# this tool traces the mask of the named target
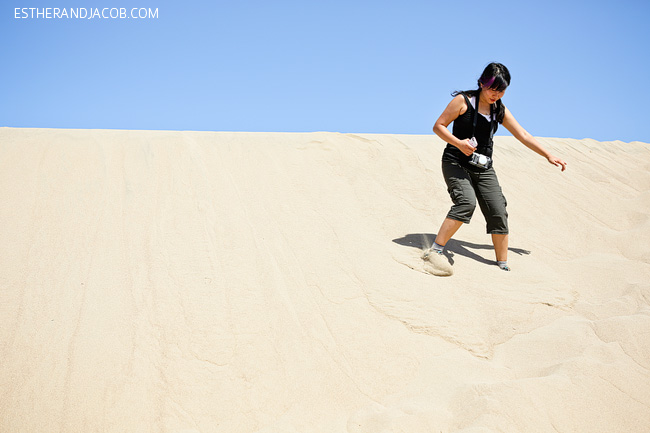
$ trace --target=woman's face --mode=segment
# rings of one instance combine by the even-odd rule
[[[494,89],[488,88],[482,88],[482,95],[483,93],[485,99],[484,100],[490,104],[494,104],[497,100],[501,99],[505,93],[505,89],[500,91]]]

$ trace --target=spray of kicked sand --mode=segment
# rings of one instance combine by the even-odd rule
[[[430,236],[423,234],[421,234],[422,241],[421,245],[422,245],[423,252],[425,252],[430,249],[433,244],[433,240],[428,237]]]
[[[427,236],[423,234],[422,237],[422,245],[423,251],[422,255],[423,265],[423,270],[428,273],[437,276],[449,276],[453,275],[453,269],[446,255],[432,250],[431,248],[433,241]]]

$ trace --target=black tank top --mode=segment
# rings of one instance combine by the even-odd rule
[[[463,93],[468,109],[453,122],[452,133],[456,138],[462,140],[471,138],[473,131],[478,145],[476,152],[491,158],[493,149],[493,141],[491,137],[498,128],[498,122],[490,122],[484,116],[479,114],[475,130],[473,130],[473,120],[475,109],[471,104],[467,95]],[[465,155],[456,147],[448,143],[443,154],[443,159],[449,161],[458,163],[462,166],[474,170],[478,169],[469,163],[470,157]],[[494,132],[489,132],[494,124]]]

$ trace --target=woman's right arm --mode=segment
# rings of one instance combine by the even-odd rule
[[[469,143],[469,139],[464,140],[460,140],[457,138],[449,131],[448,126],[450,124],[468,109],[465,99],[462,95],[457,95],[451,101],[435,123],[433,128],[433,132],[446,142],[458,148],[464,154],[468,156],[474,152],[475,148]]]

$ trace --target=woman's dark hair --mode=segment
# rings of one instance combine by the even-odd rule
[[[454,91],[451,95],[455,97],[460,94],[464,94],[469,97],[473,96],[478,97],[481,90],[481,86],[499,91],[505,90],[510,84],[511,76],[506,66],[500,63],[493,62],[487,65],[477,82],[478,85],[478,89],[465,91]],[[502,124],[505,111],[505,107],[499,99],[496,104],[497,121]]]

